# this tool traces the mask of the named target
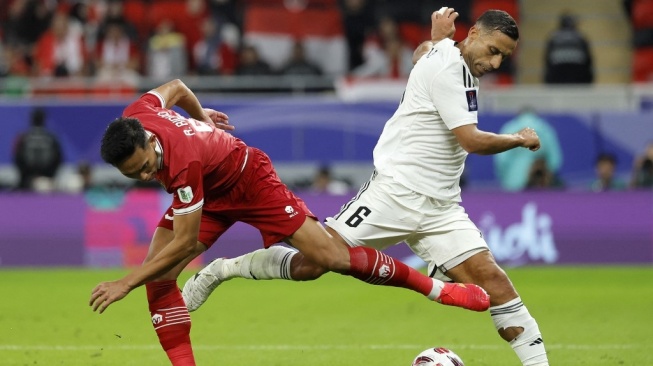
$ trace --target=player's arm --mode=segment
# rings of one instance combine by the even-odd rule
[[[452,8],[443,8],[438,11],[433,12],[431,16],[432,25],[431,30],[431,39],[420,44],[414,52],[412,60],[414,64],[438,42],[446,38],[452,38],[455,32],[455,26],[454,21],[460,15]]]
[[[228,117],[225,113],[202,107],[200,102],[194,93],[179,79],[175,79],[152,90],[157,93],[162,97],[166,104],[164,107],[169,109],[174,106],[178,106],[188,113],[191,118],[215,125],[218,128],[225,130],[234,130],[233,126],[229,125]]]
[[[197,241],[201,220],[202,210],[200,209],[193,212],[181,215],[177,214],[174,215],[174,239],[169,243],[157,254],[150,260],[124,277],[123,279],[131,290],[159,277],[168,272],[186,259],[193,255]]]
[[[468,152],[483,155],[496,154],[518,147],[525,147],[532,151],[538,150],[540,146],[539,138],[534,130],[530,128],[525,128],[514,134],[497,134],[480,130],[478,129],[476,124],[469,124],[451,129],[460,145]]]
[[[175,215],[174,230],[175,237],[153,258],[121,279],[116,281],[100,283],[93,289],[89,304],[96,312],[103,313],[109,305],[124,298],[135,288],[159,277],[171,270],[185,260],[192,257],[197,240],[201,219],[202,210],[200,209],[186,215]]]

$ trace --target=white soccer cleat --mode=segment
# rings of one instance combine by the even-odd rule
[[[217,258],[193,276],[186,281],[182,291],[182,295],[187,307],[188,311],[192,312],[201,307],[211,294],[224,280],[218,275],[215,273],[219,273],[224,260],[224,258]]]

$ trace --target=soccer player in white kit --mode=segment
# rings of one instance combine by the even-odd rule
[[[387,122],[374,150],[375,173],[351,201],[344,205],[338,214],[326,219],[327,230],[343,244],[353,247],[366,246],[381,250],[405,241],[415,253],[428,263],[428,274],[435,278],[479,285],[489,293],[491,302],[490,314],[500,336],[510,344],[524,366],[547,366],[548,361],[538,324],[529,313],[505,272],[497,265],[481,233],[462,208],[459,182],[468,153],[493,154],[520,147],[536,151],[539,147],[539,138],[533,129],[526,128],[514,134],[496,134],[478,130],[477,119],[479,77],[498,68],[503,60],[512,54],[519,38],[518,29],[513,18],[505,11],[491,10],[483,14],[470,30],[466,39],[459,43],[441,37],[425,43],[416,52],[416,64],[410,75],[405,92],[395,113]],[[188,281],[182,291],[189,311],[196,310],[220,283],[232,278],[311,280],[325,272],[294,251],[283,247],[272,247],[265,250],[259,250],[234,259],[217,259]],[[452,17],[452,10],[447,10],[443,16]]]

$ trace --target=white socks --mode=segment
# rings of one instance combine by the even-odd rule
[[[521,361],[523,366],[549,366],[542,337],[538,326],[535,320],[530,314],[519,297],[499,306],[490,307],[490,313],[497,330],[504,328],[515,327],[520,327],[524,329],[522,333],[509,343]]]
[[[217,262],[223,264],[210,269],[214,274],[225,281],[237,277],[262,280],[279,279],[284,279],[291,280],[290,273],[290,265],[292,257],[297,251],[283,246],[274,245],[266,249],[260,249],[236,258],[226,259]]]

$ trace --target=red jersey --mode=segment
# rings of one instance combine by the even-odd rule
[[[125,108],[122,116],[138,119],[147,132],[154,135],[156,139],[156,149],[159,164],[156,178],[173,197],[172,207],[174,214],[179,215],[191,213],[201,208],[205,200],[210,201],[227,193],[240,175],[246,163],[248,151],[246,144],[232,135],[204,122],[185,117],[172,110],[165,108],[165,102],[160,94],[150,91]]]

